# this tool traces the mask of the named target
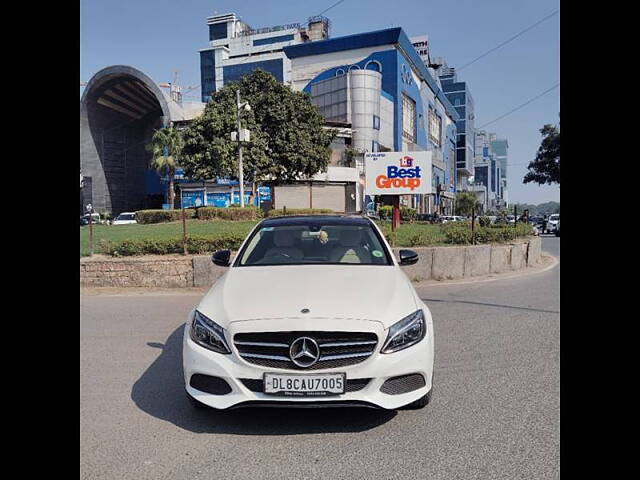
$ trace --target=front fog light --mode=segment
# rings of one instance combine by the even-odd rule
[[[381,353],[392,353],[409,347],[421,341],[426,336],[426,324],[424,314],[422,310],[418,310],[390,327],[388,336],[381,350]]]
[[[227,354],[231,353],[224,336],[224,329],[214,322],[196,310],[192,322],[190,332],[191,339],[198,344],[208,349],[218,353]]]

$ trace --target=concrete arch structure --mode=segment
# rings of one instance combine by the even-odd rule
[[[140,70],[127,65],[113,65],[100,70],[89,80],[80,101],[80,167],[85,180],[81,198],[81,206],[91,203],[96,211],[117,214],[124,211],[133,211],[144,208],[160,208],[165,188],[156,172],[149,169],[150,153],[145,149],[156,129],[191,119],[202,111],[203,104],[191,104],[187,107],[175,101],[162,91],[152,79]]]

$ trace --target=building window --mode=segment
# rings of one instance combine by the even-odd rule
[[[402,133],[404,138],[413,143],[415,143],[416,131],[416,105],[414,101],[406,95],[402,94]]]
[[[361,68],[357,65],[350,65],[348,69],[349,71],[354,70],[360,70]]]
[[[337,76],[341,76],[345,75],[345,71],[342,69],[340,68],[336,70],[335,75]]]
[[[217,24],[209,25],[209,40],[212,41],[227,38],[227,23],[219,23]]]
[[[280,36],[270,37],[259,39],[254,40],[253,43],[254,46],[258,46],[276,43],[285,42],[290,41],[295,39],[293,34],[288,35],[284,35]]]
[[[373,115],[373,128],[377,130],[380,130],[380,117]]]
[[[202,102],[207,103],[210,99],[212,93],[216,91],[215,79],[215,54],[214,50],[208,50],[200,52],[201,70],[201,90]]]
[[[378,142],[374,140],[372,142],[372,152],[379,152],[380,146]]]
[[[435,146],[440,147],[441,145],[442,121],[441,117],[438,115],[432,107],[429,107],[429,119],[428,117],[429,124],[429,129],[428,127],[429,134],[429,138]]]
[[[283,82],[283,63],[282,59],[272,59],[270,60],[258,61],[250,63],[240,63],[223,67],[223,80],[225,85],[232,82],[239,81],[241,77],[252,72],[258,68],[272,74],[279,82]]]

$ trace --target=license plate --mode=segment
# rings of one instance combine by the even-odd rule
[[[346,374],[344,373],[313,375],[297,375],[265,373],[263,378],[264,388],[264,393],[269,394],[287,396],[317,396],[338,395],[344,393],[346,378]]]

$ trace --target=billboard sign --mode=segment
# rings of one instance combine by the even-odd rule
[[[432,163],[431,159],[432,151],[410,151],[405,152],[374,152],[365,154],[365,195],[391,195],[428,194],[432,193]]]

